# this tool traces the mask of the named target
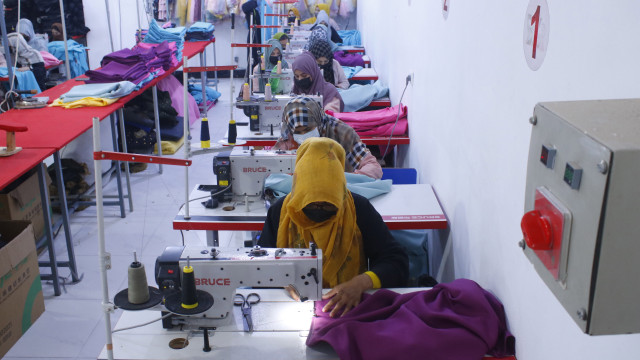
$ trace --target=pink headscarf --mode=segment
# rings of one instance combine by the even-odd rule
[[[312,83],[311,88],[305,94],[312,95],[319,94],[323,96],[323,105],[337,97],[340,99],[340,106],[341,112],[344,108],[344,104],[342,99],[335,86],[332,84],[325,81],[314,57],[310,52],[305,51],[296,58],[292,66],[293,71],[299,70],[310,75],[312,79]],[[294,82],[293,93],[296,94],[303,94],[303,91],[297,87]]]

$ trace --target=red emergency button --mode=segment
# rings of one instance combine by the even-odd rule
[[[551,249],[552,243],[552,230],[549,221],[537,210],[533,210],[524,214],[521,223],[521,227],[525,241],[528,247],[534,250],[547,250]]]
[[[169,269],[167,270],[168,274],[173,274],[174,272],[174,270],[173,269]]]

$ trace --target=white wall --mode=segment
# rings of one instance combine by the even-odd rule
[[[417,168],[421,182],[432,184],[450,221],[452,235],[455,277],[470,278],[498,296],[505,305],[510,328],[517,338],[517,356],[519,360],[562,359],[640,359],[640,335],[592,336],[584,335],[543,283],[517,244],[522,237],[519,225],[523,213],[526,165],[530,133],[528,120],[536,103],[541,101],[640,97],[640,49],[638,43],[640,2],[629,0],[618,1],[548,0],[550,11],[550,39],[546,58],[539,71],[531,71],[527,66],[523,54],[523,25],[528,1],[465,1],[449,0],[450,10],[448,21],[443,19],[440,0],[403,0],[399,1],[367,0],[358,2],[358,24],[367,53],[380,76],[390,87],[392,102],[397,104],[408,73],[415,73],[414,85],[408,88],[403,101],[409,108],[411,144],[407,151],[404,165]]]

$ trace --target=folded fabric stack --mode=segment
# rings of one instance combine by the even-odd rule
[[[213,38],[214,29],[214,25],[204,22],[194,22],[189,28],[186,32],[186,37],[185,37],[187,41],[207,41]]]
[[[67,46],[70,59],[69,60],[69,64],[71,75],[71,77],[76,77],[82,75],[89,69],[88,66],[87,57],[84,46],[75,41],[70,39],[71,40],[67,40]],[[48,51],[58,59],[63,61],[66,59],[65,54],[64,41],[53,41],[48,43]]]
[[[120,98],[129,94],[135,89],[136,85],[128,80],[115,83],[77,85],[54,101],[50,106],[60,106],[66,108],[73,108],[89,106],[106,106],[112,104]]]
[[[142,46],[137,46],[132,49],[123,49],[109,54],[104,57],[101,62],[102,66],[100,69],[87,71],[86,74],[89,78],[88,83],[106,83],[122,81],[129,81],[137,85],[136,90],[140,88],[156,77],[165,73],[165,71],[178,64],[172,49],[175,49],[175,43],[173,46],[166,41],[159,44],[145,44]]]
[[[405,135],[408,129],[407,112],[407,107],[401,104],[395,106],[377,110],[357,112],[351,112],[335,113],[331,111],[327,111],[328,114],[333,116],[348,124],[361,136],[378,136]],[[396,125],[396,120],[399,113],[399,118]]]
[[[338,61],[342,66],[360,66],[364,67],[364,61],[361,54],[350,53],[343,51],[337,51],[333,53],[334,59]]]
[[[361,39],[360,32],[357,30],[338,30],[337,32],[339,36],[343,39],[342,45],[361,45]]]
[[[149,28],[147,35],[144,38],[143,43],[152,43],[158,44],[164,41],[176,43],[176,50],[175,54],[178,61],[182,61],[182,54],[184,46],[184,41],[186,30],[184,27],[169,28],[165,29],[161,28],[155,20],[156,19],[152,19]]]

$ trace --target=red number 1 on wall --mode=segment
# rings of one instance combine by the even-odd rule
[[[535,25],[534,34],[533,45],[532,54],[532,58],[536,59],[536,51],[538,38],[538,34],[540,18],[540,7],[538,4],[536,11],[532,17],[531,20],[531,25]]]

